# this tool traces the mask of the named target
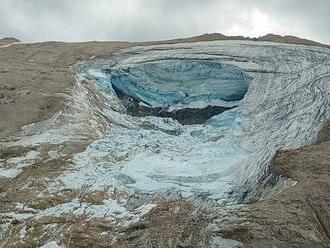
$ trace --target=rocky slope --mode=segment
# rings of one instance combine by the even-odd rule
[[[329,115],[329,49],[322,48],[241,41],[226,41],[150,47],[140,47],[123,50],[108,56],[117,50],[142,44],[99,42],[70,44],[54,42],[30,44],[15,44],[0,48],[1,116],[7,116],[0,119],[1,135],[1,240],[4,247],[32,247],[58,245],[70,247],[102,246],[111,247],[232,247],[329,247],[329,131],[324,124]],[[133,149],[124,144],[137,144],[137,153],[147,150],[153,160],[163,154],[162,149],[189,149],[206,141],[199,136],[193,139],[189,136],[192,131],[214,135],[222,133],[221,137],[205,137],[216,147],[226,135],[234,133],[222,130],[217,118],[210,124],[186,126],[170,121],[163,122],[156,116],[131,116],[125,114],[128,106],[118,93],[104,87],[104,76],[88,70],[101,68],[113,70],[113,59],[119,72],[127,66],[148,64],[148,60],[161,61],[167,58],[192,58],[196,61],[213,59],[211,65],[206,63],[206,74],[212,75],[213,63],[228,64],[226,80],[237,79],[236,67],[253,79],[243,100],[235,103],[244,114],[243,131],[235,140],[245,149],[258,151],[234,175],[242,180],[227,184],[236,187],[218,191],[233,196],[240,203],[244,200],[250,204],[236,204],[225,207],[204,195],[183,197],[174,194],[151,194],[145,191],[132,193],[124,187],[131,178],[147,168],[130,167],[119,174],[125,176],[118,181],[106,164],[114,164],[135,160],[127,151]],[[132,96],[152,107],[163,108],[149,95],[150,89],[132,95],[132,88],[120,83],[122,94],[130,96],[126,99],[130,105]],[[189,187],[195,189],[193,177],[179,180],[176,174],[169,174],[165,176],[176,177],[171,179],[181,192],[190,192]],[[177,106],[175,111],[196,109],[196,98],[201,90],[197,90]],[[181,98],[164,88],[161,92],[170,106]],[[212,95],[198,99],[207,102],[206,106],[223,106],[223,102],[214,104],[212,97],[220,98],[215,88]],[[200,64],[177,64],[178,68],[191,67],[200,70]],[[197,173],[200,193],[205,192],[203,179]],[[318,145],[274,153],[280,149],[296,148],[318,142]],[[210,38],[210,35],[180,41],[193,42]],[[180,139],[172,135],[179,130],[188,133]],[[170,67],[161,64],[152,75]],[[139,131],[131,134],[123,132],[122,127]],[[145,136],[159,139],[154,145],[152,138],[146,142]],[[197,163],[204,149],[198,148]],[[154,177],[161,183],[165,174]],[[116,141],[113,149],[109,140]],[[219,157],[211,154],[210,161]],[[173,153],[174,160],[181,155]],[[261,159],[264,163],[251,163]],[[152,155],[157,144],[158,152]],[[237,174],[243,167],[246,172]],[[264,165],[271,165],[269,172]],[[188,157],[195,157],[192,151]],[[136,189],[145,189],[141,185]],[[102,55],[101,59],[93,58]]]
[[[19,40],[13,37],[7,37],[0,39],[0,46],[6,46],[11,44],[20,42]]]

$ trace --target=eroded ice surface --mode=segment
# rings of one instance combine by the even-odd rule
[[[107,81],[111,82],[113,88],[117,89],[127,95],[133,96],[150,105],[164,105],[187,104],[194,102],[201,101],[221,100],[228,101],[242,100],[247,91],[250,79],[236,66],[205,60],[193,60],[170,59],[166,60],[159,60],[154,62],[138,63],[116,66],[105,71],[108,77]]]
[[[100,89],[110,94],[112,100],[104,112],[113,126],[106,135],[89,146],[86,151],[76,156],[74,160],[76,171],[63,175],[62,180],[68,187],[87,187],[99,189],[111,185],[122,189],[145,193],[166,192],[177,193],[183,196],[202,196],[226,202],[229,197],[237,200],[253,189],[258,181],[267,171],[267,166],[278,149],[295,148],[315,142],[318,131],[329,116],[330,68],[330,57],[328,49],[261,42],[222,41],[216,42],[139,47],[122,50],[108,57],[89,61],[80,66],[77,70],[82,79],[95,80]],[[121,94],[127,95],[142,104],[165,107],[173,110],[213,105],[226,107],[239,106],[233,109],[227,110],[207,120],[203,124],[182,125],[174,120],[152,116],[134,117],[111,107],[123,104],[117,96],[118,88]]]

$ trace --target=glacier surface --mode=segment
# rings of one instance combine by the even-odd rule
[[[128,48],[102,58],[89,60],[79,65],[76,70],[81,80],[95,81],[99,89],[111,96],[107,106],[103,111],[112,126],[102,138],[95,141],[82,153],[76,155],[73,161],[76,169],[63,175],[61,180],[68,187],[87,187],[93,189],[100,189],[112,186],[123,190],[151,194],[156,193],[177,194],[184,197],[199,197],[211,199],[221,202],[237,202],[253,190],[268,171],[268,166],[277,150],[295,148],[316,142],[318,133],[322,126],[329,117],[330,81],[330,50],[325,48],[247,41],[217,41],[195,43],[138,47]],[[223,108],[220,112],[206,117],[203,123],[184,125],[173,119],[151,115],[135,116],[127,111],[129,104],[134,104],[138,111],[142,108],[153,108],[159,111],[176,112],[180,110],[192,111],[199,108],[204,111],[191,113],[202,115],[209,105]]]

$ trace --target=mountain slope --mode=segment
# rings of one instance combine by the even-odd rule
[[[2,175],[0,182],[0,213],[2,220],[0,227],[1,247],[34,247],[59,244],[69,247],[99,246],[130,247],[213,247],[239,247],[242,243],[247,247],[329,247],[329,130],[326,125],[319,135],[319,140],[313,139],[320,127],[319,117],[329,110],[327,73],[329,62],[327,48],[273,44],[249,41],[242,37],[229,38],[219,34],[211,34],[193,38],[165,41],[160,43],[194,42],[223,39],[244,40],[239,41],[195,43],[183,45],[147,47],[150,43],[123,43],[101,42],[73,43],[52,42],[28,44],[15,44],[0,48],[0,115],[6,118],[0,118],[0,167]],[[238,66],[255,79],[246,96],[247,112],[250,116],[248,129],[254,136],[255,146],[272,147],[272,142],[257,144],[259,138],[270,137],[276,141],[285,140],[288,149],[315,142],[320,144],[277,152],[270,170],[275,176],[266,180],[249,200],[255,203],[224,207],[216,204],[205,195],[199,200],[167,197],[158,193],[154,198],[146,194],[130,194],[115,187],[108,187],[112,174],[102,168],[109,168],[102,161],[111,161],[110,165],[131,160],[126,144],[131,145],[131,152],[140,149],[147,152],[158,149],[155,156],[161,154],[162,145],[167,149],[178,144],[190,151],[195,143],[184,137],[176,143],[167,138],[181,133],[171,127],[181,126],[170,121],[154,122],[154,117],[129,117],[117,96],[100,90],[94,82],[81,77],[76,69],[90,64],[101,65],[106,69],[112,64],[108,58],[117,59],[117,66],[124,63],[141,65],[152,58],[162,62],[169,56],[182,59],[184,55],[201,59],[210,58]],[[214,70],[206,70],[213,63],[190,64],[178,63],[161,64],[154,72],[165,75],[162,70],[174,69],[177,73],[184,68],[204,68],[211,76]],[[302,44],[323,45],[290,37],[271,36],[261,39]],[[230,79],[243,78],[236,67],[223,65],[222,69]],[[116,130],[126,125],[128,132],[110,132],[111,141],[102,139],[106,130]],[[194,135],[199,142],[212,133],[192,130],[188,134]],[[193,177],[170,177],[171,181],[179,180],[184,189]],[[276,125],[286,124],[292,115],[301,121],[278,130]],[[154,138],[150,143],[133,143],[137,139],[144,141],[145,136]],[[129,177],[117,177],[119,185],[129,182]],[[206,141],[216,143],[224,137],[218,136]],[[177,154],[170,162],[186,150],[171,149]],[[140,166],[133,166],[123,171],[128,174]],[[66,180],[63,188],[64,175],[79,175]],[[118,66],[118,71],[127,73],[127,68]],[[204,150],[197,147],[197,159]],[[115,151],[102,149],[111,147],[113,140]],[[77,182],[90,187],[74,187]],[[258,136],[260,130],[265,134],[270,130],[269,135]],[[163,175],[156,175],[155,180],[161,181]],[[102,184],[108,186],[100,190],[97,186]],[[142,133],[136,133],[141,127],[146,130]],[[213,153],[203,157],[211,160]],[[251,49],[242,49],[243,43]],[[210,123],[219,124],[217,118]],[[132,79],[134,75],[128,74],[127,78]],[[281,143],[274,148],[282,149]],[[197,163],[195,158],[189,165]],[[90,180],[83,180],[87,174]],[[172,168],[171,172],[181,172]],[[201,184],[205,178],[199,177]],[[198,73],[201,78],[206,74]],[[149,94],[146,99],[151,103]]]

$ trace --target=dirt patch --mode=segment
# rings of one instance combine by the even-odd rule
[[[330,141],[330,121],[326,123],[320,132],[319,135],[318,139],[318,143],[327,142],[325,141]]]
[[[202,247],[207,244],[211,234],[207,230],[208,223],[210,222],[210,216],[207,215],[206,211],[199,209],[195,206],[187,201],[164,201],[157,203],[157,207],[153,209],[144,217],[143,221],[141,221],[124,229],[121,237],[117,243],[118,247],[198,247]]]

